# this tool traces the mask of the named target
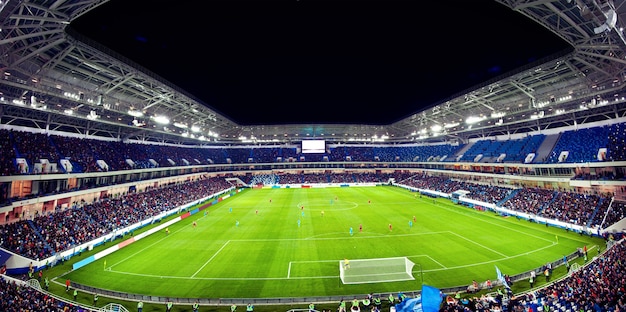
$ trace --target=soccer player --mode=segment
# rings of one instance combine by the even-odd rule
[[[165,230],[166,235],[169,235],[170,232],[168,226]]]
[[[301,221],[299,218],[297,222],[298,226],[299,228],[301,225]]]
[[[240,226],[239,225],[239,221],[237,219],[236,221],[236,227]]]
[[[392,225],[390,222],[388,226],[390,231],[392,231]]]
[[[321,210],[321,216],[323,217],[325,212],[323,211],[325,210]]]
[[[354,228],[350,227],[349,232],[350,236],[353,236],[353,229]]]
[[[413,225],[413,221],[410,220],[409,222],[409,226],[411,229]]]
[[[193,221],[192,225],[195,229],[197,226],[197,222],[195,221]]]
[[[359,231],[362,232],[363,228],[362,224],[360,224],[359,227]]]
[[[346,270],[350,268],[350,264],[348,259],[346,257],[344,260],[344,270]]]

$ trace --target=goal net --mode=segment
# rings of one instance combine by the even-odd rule
[[[340,260],[339,263],[340,276],[341,280],[344,284],[357,284],[383,282],[403,281],[414,280],[412,269],[415,264],[405,257],[397,257],[395,258],[358,259],[350,260]]]

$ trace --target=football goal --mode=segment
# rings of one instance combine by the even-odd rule
[[[340,279],[345,284],[357,284],[383,282],[404,281],[415,279],[412,273],[412,269],[415,264],[405,257],[397,257],[395,258],[358,259],[349,260],[347,259],[339,261]]]

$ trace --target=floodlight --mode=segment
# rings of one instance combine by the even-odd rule
[[[142,117],[144,115],[143,112],[136,110],[134,110],[130,109],[129,111],[128,109],[128,114],[134,117]]]
[[[173,125],[176,127],[185,129],[188,128],[188,125],[183,123],[178,122],[174,122]]]
[[[485,119],[483,118],[485,117],[481,117],[471,116],[467,118],[465,122],[468,124],[474,124],[479,122]]]
[[[170,120],[165,116],[158,115],[160,116],[155,116],[152,118],[156,123],[163,124],[169,124]]]

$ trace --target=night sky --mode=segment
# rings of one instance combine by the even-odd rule
[[[446,1],[392,0],[208,0],[201,1],[113,0],[84,15],[69,25],[81,33],[134,61],[188,92],[213,109],[242,125],[344,123],[387,125],[440,102],[456,94],[525,65],[569,48],[567,44],[538,24],[492,0],[450,0]]]

